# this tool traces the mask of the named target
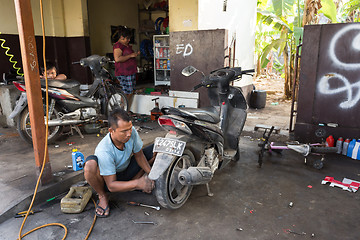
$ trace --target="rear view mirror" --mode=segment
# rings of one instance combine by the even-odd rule
[[[187,77],[190,76],[196,72],[198,71],[195,67],[191,66],[188,66],[184,68],[181,73],[183,73],[181,74]]]

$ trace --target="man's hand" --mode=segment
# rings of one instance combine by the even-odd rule
[[[155,185],[154,181],[150,180],[147,175],[148,174],[144,174],[141,178],[138,179],[138,189],[143,190],[141,191],[148,193],[152,193],[150,192],[154,189]]]

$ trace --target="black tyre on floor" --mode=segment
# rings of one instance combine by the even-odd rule
[[[331,147],[311,146],[311,153],[334,153],[338,150],[337,149],[336,147]]]
[[[33,142],[32,137],[30,119],[29,110],[27,106],[19,115],[17,121],[17,127],[20,137],[30,144]],[[54,127],[49,127],[48,130],[48,143],[54,143],[59,137],[62,133],[63,127],[61,126],[56,126]],[[55,107],[52,114],[51,115],[50,119],[55,119],[59,118],[59,110]]]
[[[172,209],[177,209],[184,205],[191,193],[193,186],[189,185],[184,186],[179,183],[178,178],[178,174],[182,169],[186,169],[190,167],[195,165],[195,160],[194,156],[190,150],[186,149],[181,157],[174,156],[173,160],[170,166],[159,178],[156,182],[155,195],[160,205],[165,208]]]

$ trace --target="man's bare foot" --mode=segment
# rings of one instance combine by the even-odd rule
[[[106,194],[104,195],[98,195],[99,199],[96,207],[95,212],[98,217],[105,217],[109,216],[110,213],[109,204],[108,196]]]

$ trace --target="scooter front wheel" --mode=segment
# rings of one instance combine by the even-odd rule
[[[172,163],[168,169],[162,174],[156,182],[155,195],[160,205],[165,208],[172,209],[177,209],[184,205],[191,193],[193,186],[191,185],[182,185],[178,180],[178,175],[182,169],[186,169],[192,166],[195,166],[195,160],[194,156],[190,150],[185,149],[183,155],[179,157],[174,156]]]
[[[119,88],[115,86],[112,86],[111,91],[111,95],[109,98],[107,109],[108,113],[112,111],[114,108],[119,107],[124,110],[127,111],[129,111],[129,107],[128,100],[124,92]]]
[[[30,117],[29,110],[27,106],[19,115],[19,117],[17,121],[17,127],[20,137],[30,144],[32,144],[33,143],[31,130]],[[62,126],[56,126],[54,127],[49,127],[48,132],[48,143],[54,143],[62,133]],[[50,119],[55,119],[59,118],[59,112],[56,108],[58,107],[55,107],[50,117]]]

